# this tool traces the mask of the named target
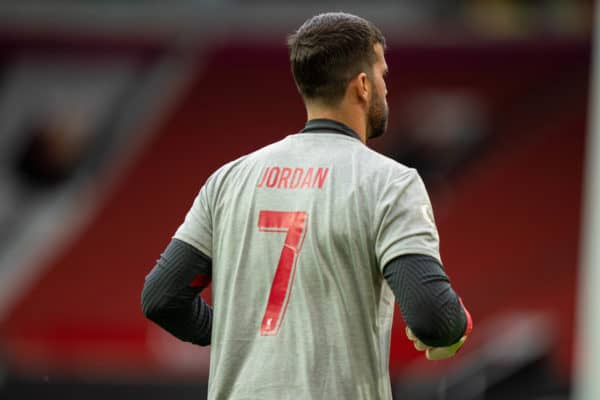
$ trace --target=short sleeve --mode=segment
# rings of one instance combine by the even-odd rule
[[[208,197],[207,183],[201,189],[188,212],[183,223],[179,227],[175,233],[173,238],[183,241],[193,246],[209,257],[212,257],[212,220]]]
[[[382,269],[393,259],[401,255],[410,254],[420,254],[432,256],[441,262],[439,251],[439,238],[429,197],[421,178],[414,169],[410,169],[403,175],[387,183],[376,207],[375,217],[377,225],[375,244],[375,249],[378,265]]]

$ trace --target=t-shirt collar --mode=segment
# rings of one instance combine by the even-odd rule
[[[329,119],[322,118],[318,119],[314,119],[307,121],[305,126],[301,133],[338,133],[353,137],[360,140],[358,133],[346,125],[340,122]]]

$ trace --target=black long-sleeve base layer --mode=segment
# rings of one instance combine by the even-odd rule
[[[161,256],[156,265],[146,277],[145,283],[142,293],[142,309],[147,318],[151,320],[181,340],[204,346],[210,345],[212,322],[212,310],[198,294],[209,283],[211,274],[211,259],[192,246],[180,240],[173,239]]]
[[[439,262],[435,258],[424,255],[405,255],[396,258],[387,264],[384,270],[384,276],[395,295],[400,307],[404,319],[407,325],[422,343],[432,347],[444,347],[455,343],[464,335],[467,325],[467,317],[458,297],[452,288],[448,278]]]

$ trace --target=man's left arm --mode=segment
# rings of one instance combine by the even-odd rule
[[[146,277],[141,299],[143,312],[145,316],[181,340],[204,346],[210,345],[213,312],[211,307],[198,295],[211,282],[211,259],[195,247],[181,240],[172,239],[155,266]]]
[[[408,169],[392,177],[386,184],[379,199],[375,214],[377,229],[375,247],[377,257],[384,276],[397,298],[408,326],[407,334],[418,350],[424,350],[428,359],[435,360],[450,357],[461,347],[472,328],[472,319],[460,299],[453,290],[442,266],[439,250],[439,238],[428,194],[422,181],[416,170]]]

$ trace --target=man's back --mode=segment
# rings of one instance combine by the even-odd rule
[[[438,259],[437,234],[432,220],[428,221],[429,200],[416,172],[368,149],[342,125],[326,121],[315,121],[313,131],[293,135],[224,166],[207,181],[190,212],[211,227],[207,235],[191,230],[190,215],[174,237],[193,244],[213,260],[213,304],[214,308],[209,395],[210,399],[382,399],[391,398],[388,370],[390,336],[394,297],[381,272],[388,261],[402,254],[428,254]]]

